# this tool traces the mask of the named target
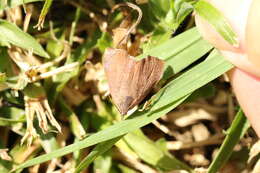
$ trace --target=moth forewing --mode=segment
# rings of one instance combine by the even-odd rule
[[[163,71],[163,65],[164,65],[163,61],[155,57],[150,56],[144,59],[138,61],[134,59],[134,57],[129,56],[125,50],[121,49],[114,49],[108,48],[104,55],[104,61],[105,71],[107,78],[112,99],[115,104],[122,115],[126,114],[128,110],[132,109],[132,108],[140,103],[147,95],[151,90],[155,84],[159,81],[162,75]]]

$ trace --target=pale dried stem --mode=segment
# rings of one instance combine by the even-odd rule
[[[38,80],[47,78],[58,74],[64,72],[69,72],[73,70],[73,69],[79,65],[79,63],[77,62],[69,64],[68,64],[53,70],[48,72],[43,73],[34,78],[33,81],[37,81]]]
[[[138,170],[143,173],[157,173],[157,171],[146,165],[142,163],[137,159],[129,154],[125,153],[127,152],[121,151],[120,149],[116,149],[120,152],[117,153],[120,160],[121,160],[125,162],[135,169]]]
[[[197,147],[201,147],[209,145],[221,144],[223,141],[223,139],[224,135],[222,134],[218,134],[216,135],[215,135],[205,140],[201,141],[188,143],[184,143],[180,141],[173,141],[167,142],[167,149],[170,150],[178,150],[192,148]]]
[[[29,173],[38,173],[39,172],[40,164],[36,164],[38,165],[35,165],[29,168]]]
[[[46,173],[53,173],[55,169],[59,162],[57,158],[53,158],[55,159],[52,159],[50,164],[48,166]]]
[[[21,157],[20,161],[23,162],[30,157],[32,153],[36,151],[40,146],[40,143],[38,142],[34,142],[34,145],[28,146],[28,149],[22,153],[21,152],[22,157]]]
[[[61,128],[59,124],[54,117],[50,108],[47,100],[46,99],[43,101],[43,105],[46,110],[45,113],[47,116],[47,117],[52,125],[57,128],[58,131],[61,132]]]
[[[0,158],[4,160],[10,161],[13,159],[7,154],[9,153],[7,153],[9,149],[0,149]]]
[[[23,25],[23,31],[26,32],[27,32],[29,25],[32,15],[32,8],[34,7],[29,5],[26,11],[26,14]]]
[[[37,70],[41,71],[42,70],[50,67],[58,63],[67,57],[70,52],[70,47],[67,43],[65,44],[64,45],[64,50],[61,56],[60,56],[54,60],[50,62],[48,62],[37,67]]]
[[[228,110],[227,109],[226,107],[219,107],[210,105],[206,103],[198,103],[194,102],[192,103],[187,103],[182,106],[187,107],[200,108],[204,109],[209,112],[216,114],[220,113],[224,113]]]
[[[12,60],[16,63],[19,68],[25,71],[30,69],[30,64],[26,62],[25,63],[22,57],[21,58],[20,52],[11,50],[9,48],[8,53]]]
[[[43,106],[42,108],[41,103],[37,102],[33,103],[30,103],[34,106],[32,107],[35,107],[35,111],[39,122],[39,127],[42,129],[43,133],[47,133],[48,131],[48,125],[46,116],[42,116],[42,114],[44,111]]]
[[[178,135],[173,132],[166,126],[160,123],[156,120],[152,122],[156,127],[164,133],[168,135],[173,136],[173,137],[178,136]]]
[[[25,99],[24,99],[26,103],[25,104],[25,111],[27,127],[26,132],[21,141],[21,145],[25,142],[26,138],[28,142],[27,145],[27,146],[31,146],[33,139],[38,137],[38,135],[33,125],[34,113],[35,115],[35,110],[30,107],[32,106],[28,103],[28,99],[26,96]]]

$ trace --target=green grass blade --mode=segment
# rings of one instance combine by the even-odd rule
[[[36,54],[43,57],[48,58],[49,58],[49,56],[42,47],[35,39],[35,38],[28,34],[22,31],[20,28],[13,24],[4,20],[1,20],[0,18],[0,40],[3,40],[8,42],[16,46],[23,48],[27,50],[31,50]]]
[[[217,51],[213,51],[208,59],[186,72],[171,82],[158,93],[160,97],[151,108],[150,110],[143,112],[137,112],[132,116],[128,119],[124,120],[113,125],[88,137],[81,141],[57,150],[48,154],[43,155],[30,160],[18,166],[17,170],[18,169],[24,168],[50,160],[53,158],[59,157],[67,154],[99,143],[105,141],[118,137],[135,130],[148,124],[161,116],[165,115],[167,113],[184,101],[189,95],[191,93],[202,86],[213,80],[233,67],[230,63],[225,60]]]
[[[157,57],[161,59],[166,60],[176,55],[180,52],[187,48],[189,46],[193,44],[197,41],[201,39],[201,35],[199,33],[196,28],[193,28],[189,30],[179,35],[178,35],[172,39],[166,41],[152,49],[137,57],[140,58],[144,58],[149,55]]]
[[[150,165],[152,165],[160,170],[166,171],[179,170],[186,170],[190,172],[192,171],[192,169],[184,163],[180,161],[170,154],[169,153],[165,153],[164,149],[161,148],[152,141],[141,132],[137,131],[138,132],[132,132],[127,134],[123,139],[129,145],[131,149],[133,149],[140,158],[144,161]],[[137,133],[141,133],[141,135],[139,134]]]
[[[15,124],[25,122],[25,119],[17,119],[19,120],[14,119],[2,118],[0,116],[0,126],[11,126]]]
[[[65,114],[68,117],[70,125],[70,129],[76,138],[81,139],[86,136],[86,133],[79,119],[78,118],[78,117],[73,111],[70,107],[60,95],[59,100],[59,104],[61,108],[61,109]]]
[[[99,144],[89,153],[87,157],[84,158],[76,168],[75,172],[73,173],[80,173],[83,169],[87,168],[89,164],[93,162],[96,158],[104,153],[110,149],[111,149],[111,148],[117,141],[121,139],[122,136],[119,136],[119,137],[109,140]]]
[[[28,3],[40,1],[44,1],[42,0],[8,0],[6,5],[4,0],[1,0],[0,5],[0,10],[4,10],[4,9],[16,7],[16,6]]]
[[[228,42],[232,45],[237,46],[238,44],[238,39],[232,28],[228,22],[225,18],[221,13],[220,11],[219,11],[209,3],[204,0],[200,0],[195,6],[195,10],[198,15],[207,21],[214,27],[216,31],[218,31],[221,36]]]
[[[187,64],[191,64],[197,60],[208,52],[212,49],[212,46],[202,39],[200,39],[195,41],[190,45],[185,48],[185,49],[178,53],[173,56],[167,58],[165,68],[165,72],[163,76],[163,79],[167,79],[187,67]]]
[[[228,133],[222,145],[221,146],[219,151],[217,155],[209,167],[208,172],[209,173],[215,173],[227,162],[231,155],[235,146],[244,135],[249,127],[250,127],[250,125],[247,119],[244,115],[241,109],[240,109],[237,114],[231,125],[231,126],[228,131]]]
[[[41,27],[42,29],[44,24],[45,18],[52,4],[53,0],[45,0],[44,5],[42,9],[39,17],[38,22],[36,26],[40,31]]]

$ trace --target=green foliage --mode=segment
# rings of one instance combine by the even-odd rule
[[[1,42],[6,42],[14,45],[25,49],[28,51],[32,51],[36,54],[43,57],[48,58],[49,58],[49,56],[42,47],[35,39],[35,38],[28,34],[24,32],[15,25],[5,20],[0,19],[0,36]]]
[[[0,158],[0,172],[20,172],[29,167],[72,153],[74,154],[65,159],[71,165],[69,171],[79,173],[86,169],[98,170],[103,173],[110,172],[136,173],[136,170],[114,160],[117,150],[126,153],[141,163],[157,171],[186,170],[193,173],[193,167],[184,162],[168,150],[165,135],[155,142],[140,129],[170,112],[178,106],[185,102],[192,102],[198,99],[208,99],[213,97],[218,89],[211,81],[216,79],[234,66],[226,61],[217,50],[204,40],[194,26],[193,11],[209,22],[231,45],[237,45],[237,38],[229,24],[219,11],[204,0],[150,0],[140,6],[143,12],[143,18],[135,33],[133,33],[132,41],[136,39],[133,34],[139,34],[145,41],[141,43],[142,53],[136,59],[145,58],[149,55],[157,57],[165,61],[164,73],[156,91],[147,102],[148,106],[143,110],[136,110],[131,116],[121,117],[109,98],[105,98],[99,82],[106,83],[102,78],[102,69],[98,69],[105,49],[112,46],[112,39],[111,28],[115,28],[122,16],[120,12],[115,18],[109,13],[114,4],[124,1],[104,0],[80,1],[72,0],[68,1],[38,0],[2,0],[0,4],[0,10],[7,11],[22,5],[26,6],[30,3],[39,16],[38,29],[45,28],[38,32],[34,27],[36,20],[34,15],[29,24],[29,33],[20,30],[21,24],[17,24],[3,15],[0,21],[0,55],[1,59],[0,68],[0,95],[1,99],[0,112],[0,127],[7,129],[0,137],[0,148],[9,148],[12,161],[5,161]],[[209,173],[215,173],[226,163],[232,153],[234,147],[244,135],[248,128],[248,123],[240,110],[231,126],[216,158],[212,159],[209,169]],[[62,133],[50,133],[57,131],[52,130],[45,134],[41,128],[41,113],[47,116],[50,109],[62,128]],[[33,149],[24,145],[20,145],[20,140],[28,131],[28,122],[34,125],[39,137],[33,144]],[[24,58],[20,63],[26,64],[26,68],[21,68],[11,53],[17,47],[17,54]],[[2,140],[9,135],[10,130],[20,136],[11,141],[12,146]],[[28,116],[33,107],[37,111],[33,117]],[[36,77],[52,74],[39,80],[32,80]],[[36,61],[42,65],[36,65],[30,61]],[[54,27],[48,25],[50,19]],[[77,66],[69,67],[77,62]],[[33,57],[28,56],[32,51]],[[86,148],[89,154],[85,155]],[[24,99],[29,96],[29,101]],[[89,62],[92,66],[86,66]],[[43,25],[45,19],[47,24]],[[69,68],[64,70],[64,66]]]
[[[250,126],[249,122],[248,121],[244,115],[241,109],[240,109],[237,114],[235,118],[227,132],[226,137],[222,145],[221,146],[219,151],[216,157],[212,163],[211,164],[208,170],[209,173],[216,173],[227,161],[230,157],[235,146],[239,141],[245,134]]]

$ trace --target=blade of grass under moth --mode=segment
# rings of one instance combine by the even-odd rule
[[[238,39],[232,28],[228,22],[218,9],[217,9],[209,3],[204,0],[199,0],[195,5],[195,12],[201,17],[205,20],[209,22],[222,37],[229,43],[234,46],[237,46],[238,44]]]
[[[153,104],[149,110],[141,112],[136,112],[131,116],[127,119],[117,123],[111,126],[88,137],[83,140],[60,149],[54,151],[48,154],[42,155],[33,159],[27,161],[20,165],[15,169],[20,169],[44,162],[67,154],[108,140],[121,136],[127,133],[142,127],[164,115],[173,109],[185,100],[192,92],[216,78],[232,68],[233,66],[222,57],[217,51],[213,51],[210,55],[208,59],[197,65],[178,77],[163,88],[159,91],[160,98]]]
[[[46,58],[49,58],[49,56],[42,47],[42,46],[35,40],[36,39],[27,33],[23,32],[20,28],[13,24],[5,20],[0,19],[0,40],[3,40],[8,42],[14,45],[25,49],[29,51],[33,51],[33,53]]]
[[[236,115],[236,116],[227,132],[227,135],[224,140],[217,155],[213,161],[210,165],[208,171],[208,173],[215,173],[227,162],[231,155],[235,146],[244,135],[250,126],[250,125],[247,119],[244,115],[241,109],[240,109]]]
[[[169,58],[174,56],[185,49],[190,45],[191,45],[195,42],[201,39],[201,36],[195,27],[181,34],[176,36],[173,38],[166,41],[152,49],[137,57],[139,59],[147,57],[149,55],[157,57],[161,59],[166,60]]]

